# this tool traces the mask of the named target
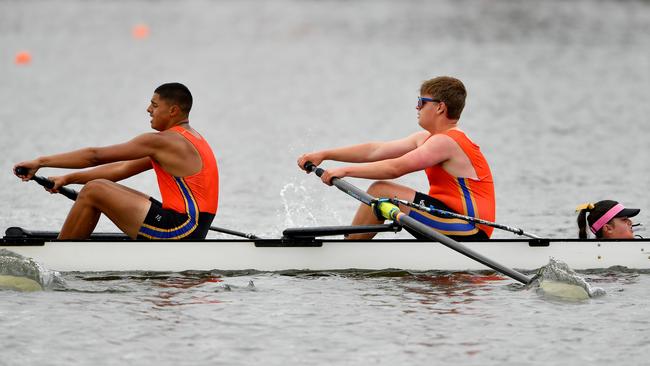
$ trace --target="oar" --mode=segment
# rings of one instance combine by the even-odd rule
[[[364,191],[341,179],[335,177],[330,181],[334,186],[365,204],[373,207],[375,206],[385,219],[391,220],[409,228],[432,240],[437,241],[446,246],[484,265],[525,284],[529,284],[532,280],[525,275],[515,270],[500,264],[470,249],[458,242],[434,230],[428,226],[402,213],[396,205],[391,203],[387,200],[378,200]],[[304,167],[310,172],[314,172],[320,178],[324,172],[323,169],[316,167],[312,162],[307,162]]]
[[[232,230],[220,227],[214,226],[210,226],[210,230],[223,233],[246,238],[255,240],[256,239],[261,239],[261,238],[253,234],[249,233],[245,233]]]
[[[514,233],[518,235],[526,236],[535,239],[542,239],[539,236],[526,232],[519,228],[515,228],[500,224],[484,220],[469,216],[462,215],[449,211],[438,209],[432,206],[426,206],[400,199],[396,199],[395,201],[403,205],[425,211],[431,213],[438,214],[442,216],[456,218],[470,222],[489,226]]]
[[[55,183],[46,178],[41,176],[32,176],[31,180],[33,180],[40,185],[49,189],[53,189]],[[78,192],[72,189],[65,187],[61,187],[58,189],[58,193],[59,193],[74,201],[78,197]],[[28,175],[28,168],[21,167],[15,168],[15,173],[19,175]]]
[[[253,234],[245,233],[240,232],[215,226],[210,226],[210,230],[223,233],[246,238],[251,239],[261,239]],[[66,187],[60,187],[57,192],[70,199],[74,201],[77,200],[78,192],[70,188]],[[49,189],[52,189],[54,186],[54,182],[44,177],[40,176],[34,176],[30,179],[38,183],[40,185]],[[17,167],[15,170],[16,174],[21,175],[26,175],[29,171],[23,167]]]

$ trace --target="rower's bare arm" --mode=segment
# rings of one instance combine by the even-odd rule
[[[374,162],[382,160],[395,158],[403,155],[417,147],[418,137],[423,134],[420,131],[405,138],[384,142],[372,142],[345,147],[330,150],[326,150],[325,156],[327,160],[331,160],[354,163],[361,163]]]
[[[55,155],[45,156],[32,160],[20,162],[14,166],[14,173],[17,167],[23,167],[29,171],[25,174],[15,174],[25,181],[33,177],[40,168],[45,167],[80,169],[120,161],[136,160],[146,157],[155,157],[159,154],[163,153],[173,145],[168,142],[169,138],[159,133],[147,133],[139,136],[125,143],[102,147],[91,147]]]
[[[78,169],[91,167],[114,162],[140,159],[146,157],[155,157],[161,147],[165,145],[165,137],[158,133],[145,133],[127,142],[103,147],[91,147],[60,154],[41,157],[37,159],[39,167],[49,167]]]
[[[426,131],[420,131],[404,138],[385,142],[376,143],[373,151],[369,155],[367,162],[375,162],[388,159],[394,159],[402,156],[416,149],[430,134]]]
[[[99,179],[106,179],[115,182],[123,180],[143,172],[152,168],[151,160],[147,157],[140,159],[110,163],[102,165],[92,169],[74,172],[65,176],[66,177],[65,184],[84,184],[92,180]]]
[[[420,132],[411,135],[405,138],[386,142],[372,142],[343,147],[324,150],[312,153],[302,155],[298,160],[298,164],[302,169],[308,160],[318,166],[322,161],[327,160],[354,163],[365,163],[372,162],[399,157],[415,149],[428,134],[425,130],[424,133]]]
[[[387,169],[393,176],[393,178],[399,177],[412,172],[421,171],[432,166],[444,163],[452,158],[458,147],[456,143],[449,137],[445,135],[433,135],[415,149],[398,158],[390,160]]]
[[[397,178],[409,173],[423,170],[428,167],[445,162],[451,158],[455,148],[453,140],[447,136],[441,135],[434,135],[428,139],[418,147],[397,158],[390,159],[369,163],[342,167],[327,170],[321,178],[327,183],[330,182],[332,177],[337,177],[341,178],[346,176],[350,177],[370,179],[392,179]]]

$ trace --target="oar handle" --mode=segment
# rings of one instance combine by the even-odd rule
[[[304,164],[304,168],[309,172],[313,172],[319,177],[321,177],[324,172],[325,171],[321,168],[319,168],[314,164],[310,161],[308,161]]]
[[[51,190],[54,186],[54,182],[53,182],[46,178],[41,176],[34,176],[30,179],[38,183],[40,185]],[[79,193],[74,190],[66,187],[61,187],[58,189],[58,193],[59,193],[74,201],[77,197]],[[28,168],[21,167],[15,168],[15,173],[19,175],[28,175]]]

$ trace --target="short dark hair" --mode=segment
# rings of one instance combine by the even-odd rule
[[[191,94],[188,88],[184,85],[180,83],[174,82],[170,83],[163,84],[156,88],[154,92],[159,95],[160,98],[163,99],[172,104],[178,105],[181,110],[188,115],[192,107],[193,99]]]
[[[446,76],[441,76],[423,82],[420,91],[420,95],[430,95],[433,99],[441,101],[445,103],[447,107],[447,117],[455,120],[459,119],[464,108],[466,96],[467,95],[465,87],[461,81],[455,78]]]

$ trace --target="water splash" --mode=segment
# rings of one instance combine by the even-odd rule
[[[285,215],[285,227],[291,227],[299,225],[315,225],[317,220],[309,208],[313,206],[312,195],[308,194],[307,190],[302,184],[286,183],[280,192]],[[300,218],[300,223],[294,222],[294,217]]]
[[[302,183],[291,182],[284,185],[280,192],[285,216],[285,227],[292,227],[315,226],[319,225],[318,219],[312,211],[312,207],[316,207],[319,212],[327,213],[328,218],[334,218],[335,222],[340,225],[343,221],[336,210],[330,207],[327,200],[320,195],[309,192]]]
[[[24,291],[37,291],[51,289],[58,289],[65,288],[65,282],[58,272],[47,269],[34,260],[5,249],[0,249],[0,289],[10,289]]]
[[[532,286],[537,286],[538,291],[542,293],[553,297],[571,300],[582,300],[605,295],[606,293],[602,288],[592,287],[565,263],[550,257],[549,263],[545,266],[539,269],[532,283]]]

